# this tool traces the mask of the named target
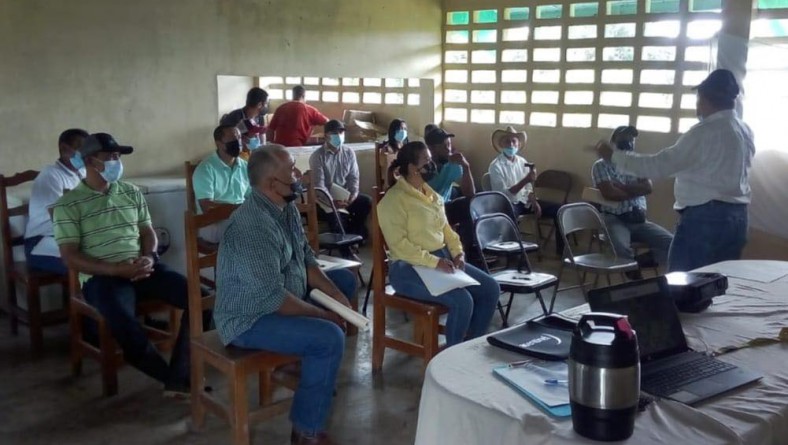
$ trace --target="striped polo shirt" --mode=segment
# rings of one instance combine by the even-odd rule
[[[151,226],[151,220],[147,205],[141,192],[135,185],[123,182],[112,183],[106,193],[91,189],[83,181],[78,186],[61,197],[55,204],[53,210],[54,234],[57,245],[78,244],[81,252],[93,258],[113,263],[117,263],[136,258],[141,255],[140,227]],[[91,276],[80,273],[80,280],[83,284]]]

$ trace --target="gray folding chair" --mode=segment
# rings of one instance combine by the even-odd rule
[[[614,274],[620,274],[623,280],[626,280],[625,272],[638,269],[638,264],[633,260],[622,259],[617,256],[613,247],[608,230],[601,216],[593,205],[581,202],[564,205],[558,210],[558,221],[565,243],[563,258],[558,275],[559,283],[565,267],[570,267],[576,270],[579,285],[560,289],[555,286],[553,299],[559,290],[567,290],[579,286],[587,300],[587,292],[585,286],[585,280],[588,272],[595,274],[594,287],[598,284],[599,276],[605,275],[608,285],[612,284],[610,276]],[[590,247],[588,252],[576,255],[567,239],[570,235],[585,231],[599,238],[601,252],[593,252]]]
[[[485,191],[492,191],[490,175],[489,173],[484,173],[483,177],[482,178],[482,190]]]

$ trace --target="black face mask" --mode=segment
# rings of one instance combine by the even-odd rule
[[[258,116],[258,121],[262,120],[267,113],[268,115],[269,110],[269,106],[268,105],[264,105]]]
[[[617,148],[623,151],[633,151],[634,149],[634,144],[632,141],[626,140],[619,140],[616,144]]]
[[[424,181],[427,182],[431,181],[435,177],[437,173],[437,168],[434,162],[430,162],[424,165],[419,171]]]
[[[298,196],[303,193],[303,186],[300,180],[295,180],[297,181],[291,183],[287,183],[276,178],[275,179],[279,182],[289,187],[292,193],[281,197],[288,203],[292,202],[297,199]]]
[[[241,151],[241,146],[239,140],[232,140],[232,141],[225,143],[225,150],[228,155],[235,158],[239,156]]]

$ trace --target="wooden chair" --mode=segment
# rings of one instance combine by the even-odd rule
[[[200,162],[194,163],[194,164],[189,161],[185,161],[184,165],[186,184],[186,192],[187,208],[190,212],[195,213],[197,212],[196,205],[196,199],[194,191],[193,182],[193,175]]]
[[[293,378],[276,375],[274,371],[284,366],[299,363],[300,358],[259,350],[246,350],[222,344],[216,331],[203,332],[203,311],[214,308],[216,293],[203,298],[200,283],[201,269],[216,267],[218,253],[200,254],[197,244],[197,235],[200,228],[225,220],[230,216],[232,210],[228,208],[216,208],[199,215],[185,211],[185,224],[189,297],[191,353],[191,402],[193,426],[198,430],[204,428],[206,413],[209,411],[229,422],[231,429],[231,442],[235,445],[248,445],[250,441],[249,423],[276,416],[287,411],[292,403],[290,399],[274,402],[273,397],[274,384],[278,384],[293,389],[298,385]],[[225,403],[214,394],[204,391],[205,366],[212,366],[229,380],[229,403]],[[247,394],[247,377],[251,374],[258,374],[259,409],[250,411]]]
[[[124,360],[122,351],[116,343],[112,335],[106,320],[99,312],[84,299],[76,270],[69,269],[69,287],[70,301],[69,310],[72,375],[76,377],[81,374],[83,358],[88,357],[98,361],[101,367],[103,396],[108,397],[118,394],[118,382],[117,373]],[[144,329],[152,341],[160,351],[171,351],[176,341],[180,324],[181,311],[163,302],[157,301],[145,301],[137,303],[137,313],[140,318],[149,315],[166,311],[170,314],[167,331],[142,324]],[[94,321],[97,326],[97,339],[85,338],[84,326],[87,319]]]
[[[386,347],[394,349],[423,359],[425,368],[428,363],[439,351],[438,335],[443,332],[443,327],[439,323],[439,316],[448,313],[448,308],[439,304],[432,304],[415,300],[396,294],[391,286],[386,286],[385,281],[388,274],[388,265],[386,261],[385,242],[378,223],[377,204],[384,194],[374,187],[373,194],[372,247],[373,251],[373,269],[378,271],[371,280],[374,294],[372,365],[374,371],[381,371]],[[414,341],[409,341],[389,336],[386,331],[386,309],[394,309],[403,311],[414,319]]]
[[[5,307],[10,317],[12,334],[17,336],[19,321],[28,325],[31,351],[35,354],[39,354],[43,347],[43,327],[66,322],[68,318],[68,281],[66,276],[30,269],[25,262],[14,262],[12,249],[16,246],[24,246],[24,235],[13,237],[11,231],[11,217],[27,217],[29,206],[25,204],[9,208],[7,189],[35,180],[38,171],[29,170],[6,178],[0,174],[0,230],[2,234],[3,254],[3,266],[5,271],[7,299]],[[62,289],[62,309],[45,312],[41,311],[40,288],[49,285],[60,285]],[[27,309],[20,307],[17,301],[17,283],[25,287]]]

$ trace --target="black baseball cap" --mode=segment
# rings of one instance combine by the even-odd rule
[[[111,153],[118,152],[123,155],[127,155],[133,153],[133,147],[129,146],[122,146],[117,143],[112,135],[105,133],[94,133],[85,138],[82,145],[79,150],[80,154],[84,157],[92,155],[101,152],[107,152]]]
[[[327,121],[324,127],[324,133],[339,132],[345,132],[345,127],[341,121],[334,119]]]
[[[425,141],[428,146],[438,145],[443,143],[446,139],[451,138],[456,136],[440,128],[436,127],[431,129],[425,136]]]
[[[707,78],[693,89],[703,94],[728,99],[734,99],[740,94],[740,88],[733,73],[729,70],[725,69],[716,69],[707,76]]]

